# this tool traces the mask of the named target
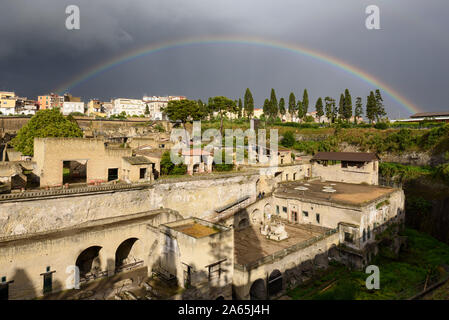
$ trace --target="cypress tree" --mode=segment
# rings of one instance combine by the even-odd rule
[[[344,119],[345,117],[345,98],[343,94],[340,95],[340,96],[338,112],[339,116],[339,118]]]
[[[324,115],[323,106],[322,98],[320,97],[319,97],[316,103],[316,113],[318,117],[320,123],[320,118]]]
[[[334,99],[330,98],[332,97],[327,96],[326,98],[325,96],[325,113],[327,118],[330,124],[331,123],[333,122],[333,109]]]
[[[357,118],[361,116],[362,116],[363,112],[362,98],[361,97],[357,97],[356,100],[354,114],[354,123],[357,124]]]
[[[279,112],[283,117],[286,113],[285,104],[285,102],[284,98],[281,98],[279,102]]]
[[[304,89],[303,96],[302,106],[303,108],[303,117],[305,117],[308,111],[309,101],[307,89]]]
[[[302,102],[299,99],[296,106],[297,116],[300,120],[301,119],[304,117],[304,111]]]
[[[296,98],[293,92],[291,92],[289,96],[289,101],[288,110],[291,116],[293,116],[295,114],[296,108]]]
[[[276,118],[276,115],[277,117],[279,111],[278,108],[278,102],[276,96],[276,94],[274,88],[271,89],[270,102],[270,117],[272,118]]]
[[[382,97],[379,89],[376,89],[375,96],[375,108],[376,112],[375,114],[377,122],[379,122],[379,119],[382,119],[386,114],[383,102],[383,98]]]
[[[352,115],[352,98],[350,94],[348,89],[346,89],[345,91],[344,115],[344,117],[348,122],[351,117]]]
[[[245,116],[249,118],[248,119],[254,114],[254,102],[252,94],[249,88],[247,88],[244,97],[244,108]]]
[[[367,97],[366,114],[367,118],[368,118],[370,123],[372,123],[376,117],[376,106],[375,97],[373,91],[370,91],[370,95]]]
[[[270,103],[269,99],[265,99],[263,106],[263,113],[267,119],[270,115],[270,107],[271,103]]]

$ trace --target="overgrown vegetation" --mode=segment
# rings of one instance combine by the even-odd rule
[[[383,177],[387,179],[387,181],[393,181],[401,183],[407,182],[414,179],[425,177],[431,178],[432,179],[449,185],[449,163],[444,163],[435,167],[427,166],[420,166],[406,165],[395,163],[391,163],[381,162],[379,165],[379,174]]]
[[[379,254],[371,263],[380,267],[380,290],[368,290],[364,284],[368,275],[362,271],[350,271],[342,265],[333,263],[328,270],[308,283],[288,291],[288,295],[294,299],[350,300],[354,299],[361,300],[384,299],[407,299],[422,291],[426,281],[438,281],[446,276],[446,272],[442,266],[449,264],[449,246],[425,234],[412,229],[405,229],[404,234],[408,239],[407,248],[400,252],[399,256],[389,255],[387,251],[381,250]]]
[[[179,164],[175,165],[171,160],[170,157],[170,153],[171,152],[168,151],[164,152],[161,158],[161,162],[160,164],[161,170],[161,174],[164,175],[185,175],[187,171],[187,166],[184,164]]]
[[[70,121],[70,119],[63,116],[58,109],[39,110],[30,120],[30,121],[19,130],[17,136],[11,141],[15,149],[23,153],[23,154],[32,156],[34,152],[34,138],[57,137],[82,137],[83,135],[82,131],[77,124],[76,121]]]

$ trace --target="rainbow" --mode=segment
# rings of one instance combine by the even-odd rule
[[[421,109],[384,82],[378,79],[359,68],[349,64],[339,59],[317,51],[294,44],[277,41],[268,40],[260,38],[250,37],[224,36],[222,37],[213,36],[215,37],[198,37],[181,40],[164,42],[148,45],[124,54],[114,57],[79,74],[69,81],[58,88],[55,92],[61,94],[70,90],[83,82],[93,78],[103,72],[122,64],[147,55],[165,50],[195,45],[216,44],[238,44],[251,45],[279,49],[315,59],[340,69],[347,73],[357,77],[369,84],[385,92],[408,111],[412,113],[416,113],[421,112]]]

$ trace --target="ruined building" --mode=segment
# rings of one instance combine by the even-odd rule
[[[387,228],[402,225],[404,218],[404,195],[401,189],[379,186],[377,180],[378,160],[374,154],[318,154],[309,162],[284,163],[276,167],[256,167],[230,173],[155,180],[151,178],[153,163],[142,154],[134,157],[130,148],[110,149],[97,139],[47,139],[35,140],[34,173],[39,177],[41,186],[61,185],[64,181],[64,172],[76,172],[87,181],[128,180],[128,183],[109,183],[40,189],[0,195],[0,297],[4,299],[56,298],[85,299],[119,299],[118,286],[130,288],[127,295],[145,299],[259,299],[277,297],[290,287],[300,284],[313,276],[314,270],[327,267],[331,260],[342,262],[352,269],[365,267],[377,252],[380,234]],[[104,283],[103,292],[93,288],[93,283]]]

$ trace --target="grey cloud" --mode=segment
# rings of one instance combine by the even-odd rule
[[[0,46],[0,88],[14,89],[24,95],[32,96],[52,90],[79,73],[112,58],[151,44],[197,36],[235,35],[245,37],[254,36],[291,43],[323,52],[355,66],[380,79],[425,110],[438,110],[446,108],[449,67],[447,60],[449,45],[446,33],[449,26],[447,19],[449,4],[443,0],[418,1],[414,0],[376,1],[368,0],[248,0],[244,1],[204,0],[98,0],[94,1],[82,0],[2,0],[0,15],[0,35],[3,40]],[[193,98],[201,98],[220,93],[235,97],[241,96],[248,85],[254,91],[257,104],[261,104],[272,86],[284,97],[293,89],[299,97],[304,87],[308,87],[313,104],[318,96],[332,95],[336,98],[343,89],[349,88],[353,94],[365,97],[374,87],[328,64],[323,64],[311,58],[275,49],[256,47],[248,45],[220,46],[203,45],[181,48],[143,57],[116,67],[73,88],[73,93],[86,97],[136,96],[142,93],[160,94],[181,93]],[[381,9],[381,31],[369,31],[364,28],[365,6],[376,3]],[[81,12],[81,30],[71,32],[65,29],[65,7],[70,4],[79,5]],[[395,101],[386,95],[386,104],[393,115],[407,112]]]

